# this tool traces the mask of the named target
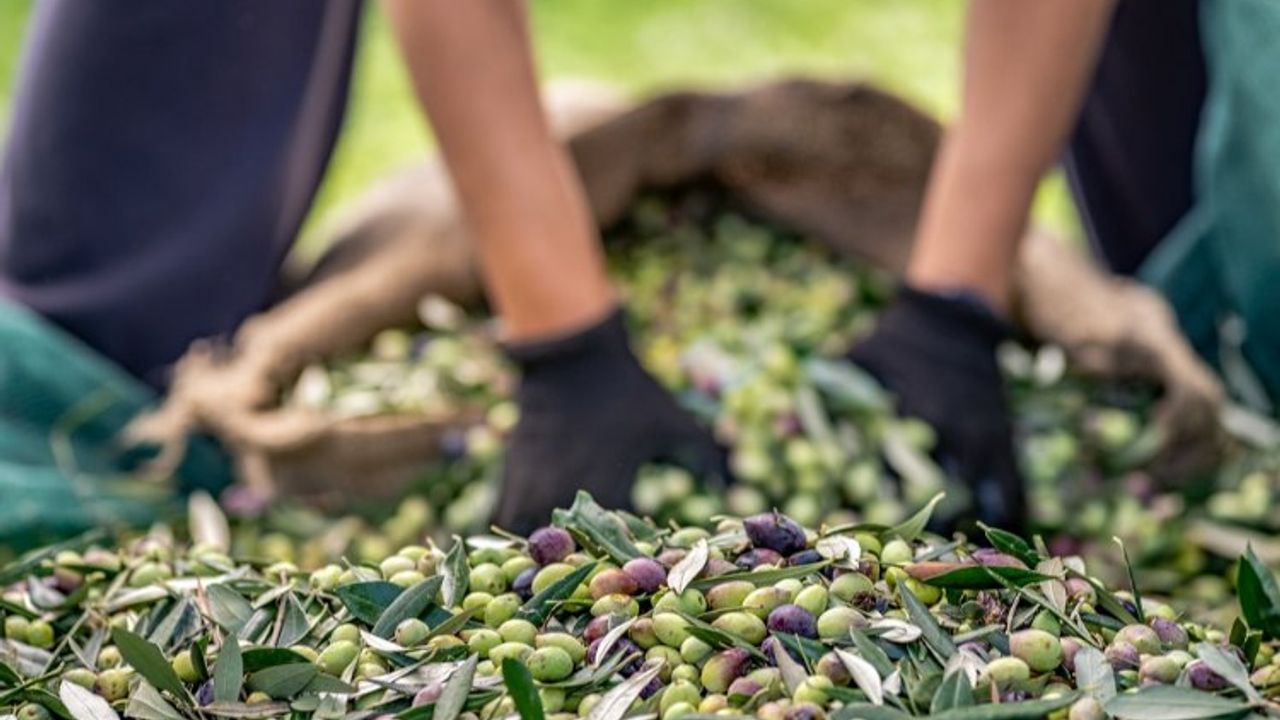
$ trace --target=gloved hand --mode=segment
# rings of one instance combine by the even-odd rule
[[[700,479],[725,478],[725,458],[709,431],[699,425],[641,366],[629,348],[621,309],[596,325],[572,336],[507,347],[508,353],[523,370],[517,397],[521,417],[509,441],[502,489],[494,522],[512,531],[525,532],[549,521],[552,509],[569,506],[579,488],[589,491],[603,507],[624,508],[630,505],[630,490],[638,469],[647,462],[661,462],[684,466]]]
[[[874,332],[851,350],[850,359],[876,377],[896,396],[898,413],[928,422],[937,432],[936,456],[947,476],[960,479],[970,488],[975,518],[1001,528],[1018,530],[1024,522],[1025,496],[1014,453],[1011,424],[994,350],[1009,334],[1006,324],[976,296],[944,296],[904,286],[889,309],[883,314]]]

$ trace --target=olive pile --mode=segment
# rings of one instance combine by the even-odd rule
[[[719,210],[714,202],[692,195],[674,200],[642,200],[607,241],[610,268],[630,313],[634,343],[642,361],[732,449],[732,467],[740,482],[725,492],[701,490],[697,479],[675,467],[646,468],[633,487],[633,507],[659,520],[702,525],[721,512],[745,516],[777,507],[806,525],[858,521],[891,524],[944,488],[946,479],[930,459],[931,429],[893,413],[890,401],[876,383],[839,357],[872,323],[893,292],[890,279],[858,263],[834,258],[810,241]],[[1213,567],[1181,523],[1192,513],[1272,533],[1280,532],[1280,469],[1277,453],[1252,453],[1222,470],[1215,493],[1165,494],[1145,471],[1161,441],[1148,422],[1152,388],[1098,384],[1072,375],[1058,348],[1027,349],[1011,344],[1000,353],[1010,389],[1023,472],[1029,483],[1034,528],[1066,542],[1066,552],[1087,554],[1102,571],[1114,536],[1123,537],[1141,568],[1160,568],[1159,585],[1170,588]],[[462,407],[482,408],[483,421],[446,439],[440,461],[382,539],[358,532],[357,556],[377,556],[425,527],[466,533],[485,527],[495,493],[503,436],[515,423],[512,370],[503,362],[488,323],[436,297],[422,303],[422,332],[388,331],[377,337],[366,356],[308,369],[285,401],[342,415],[397,412],[446,413]],[[952,486],[944,513],[964,512],[964,494]],[[1215,598],[1227,589],[1219,586],[1205,596]]]
[[[1242,617],[1229,633],[1182,618],[1169,605],[1135,592],[1111,592],[1088,574],[1079,557],[1049,557],[1044,548],[999,530],[988,530],[988,548],[924,534],[932,504],[896,526],[864,525],[807,529],[779,512],[719,520],[714,529],[663,527],[600,508],[586,494],[527,539],[500,534],[403,547],[376,562],[326,565],[306,574],[290,562],[234,558],[214,542],[179,548],[166,533],[155,531],[118,552],[72,544],[43,551],[1,570],[3,632],[0,642],[0,717],[77,719],[222,717],[491,718],[747,717],[780,720],[859,718],[1153,718],[1172,706],[1185,718],[1280,716],[1280,591],[1256,558],[1243,558],[1238,572]]]

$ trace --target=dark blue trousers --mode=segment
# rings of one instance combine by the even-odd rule
[[[91,0],[45,0],[35,6],[0,174],[0,294],[19,301],[52,319],[136,375],[162,386],[166,369],[195,338],[230,334],[244,318],[267,305],[277,282],[278,271],[313,198],[338,133],[344,109],[360,8],[359,0],[133,0],[125,4]]]

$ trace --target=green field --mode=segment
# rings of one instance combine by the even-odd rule
[[[544,76],[594,78],[638,94],[687,85],[727,87],[800,72],[834,78],[869,78],[946,117],[956,108],[958,49],[964,4],[948,0],[894,0],[890,2],[827,0],[532,0],[536,42]],[[395,48],[373,3],[363,30],[356,77],[346,128],[312,215],[316,220],[390,169],[417,161],[429,147],[429,135],[414,103]],[[0,6],[0,130],[4,126],[29,0],[8,0]],[[1058,228],[1073,232],[1072,213],[1059,182],[1053,181],[1041,201],[1037,216]]]

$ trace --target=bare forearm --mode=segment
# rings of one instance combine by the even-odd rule
[[[510,339],[518,340],[573,331],[605,316],[613,301],[593,224],[581,188],[566,155],[552,137],[538,100],[523,6],[519,0],[386,0],[385,6],[400,41],[417,92],[428,113],[466,215],[468,227],[477,244],[483,275]]]
[[[1104,37],[1114,0],[973,0],[969,10],[962,109],[956,124],[949,130],[934,168],[907,278],[926,289],[976,289],[998,308],[1008,308],[1012,268],[1037,184],[1061,150],[1075,118]]]

